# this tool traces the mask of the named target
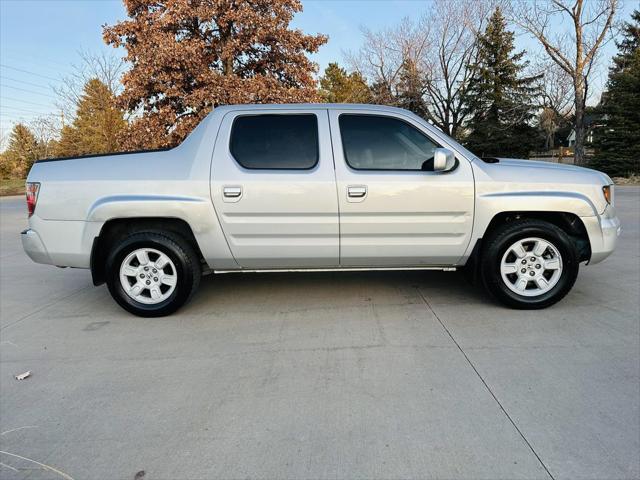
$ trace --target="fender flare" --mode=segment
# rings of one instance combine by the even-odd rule
[[[588,216],[595,216],[599,214],[595,205],[588,196],[577,192],[553,191],[527,191],[523,192],[496,192],[480,195],[477,200],[479,207],[492,211],[496,214],[509,211],[539,211],[572,213],[579,217]]]
[[[510,213],[538,215],[547,214],[573,215],[579,219],[583,217],[595,217],[599,216],[597,208],[588,196],[575,192],[553,191],[527,191],[525,192],[494,192],[486,194],[482,194],[477,197],[473,230],[470,243],[463,257],[465,262],[471,257],[479,252],[480,243],[486,235],[487,230],[497,216]]]
[[[208,200],[197,197],[157,195],[113,195],[98,199],[89,209],[87,216],[87,222],[106,222],[112,219],[119,218],[150,217],[171,217],[184,219],[187,223],[191,224],[186,217],[192,217],[194,208],[198,209],[203,207],[207,208],[210,203]]]

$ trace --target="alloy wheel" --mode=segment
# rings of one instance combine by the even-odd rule
[[[533,237],[519,240],[511,245],[505,252],[500,263],[500,271],[502,279],[507,287],[516,294],[529,297],[539,296],[551,290],[558,282],[562,274],[563,267],[562,258],[557,248],[550,242],[541,238]]]
[[[176,287],[177,281],[177,273],[173,261],[165,254],[158,250],[151,248],[140,248],[133,251],[125,257],[121,264],[119,275],[122,288],[129,297],[138,302],[149,305],[154,305],[162,302],[171,296]]]

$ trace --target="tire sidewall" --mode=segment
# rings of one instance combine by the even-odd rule
[[[121,307],[130,312],[140,316],[153,317],[168,315],[178,309],[190,296],[193,283],[193,272],[185,258],[185,252],[171,239],[158,234],[147,233],[145,234],[135,234],[123,241],[113,249],[106,262],[107,281],[108,287],[113,297]],[[150,305],[138,302],[132,298],[125,292],[120,280],[120,268],[124,259],[133,251],[141,248],[152,248],[160,251],[168,256],[174,264],[177,278],[175,289],[168,298],[157,304]]]
[[[572,241],[564,232],[554,225],[550,224],[543,226],[527,225],[520,229],[508,231],[498,237],[490,246],[482,263],[482,275],[486,288],[506,304],[515,308],[544,308],[558,301],[570,290],[575,282],[579,267],[576,249]],[[502,277],[500,269],[502,258],[509,247],[519,240],[535,237],[551,242],[561,256],[563,269],[559,280],[553,288],[541,295],[533,297],[519,295],[508,288]]]

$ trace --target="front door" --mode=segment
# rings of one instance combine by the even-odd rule
[[[474,182],[470,162],[457,153],[456,167],[448,172],[433,172],[433,151],[439,147],[453,148],[436,139],[429,129],[411,116],[386,112],[382,114],[365,108],[361,110],[330,110],[331,133],[333,138],[340,217],[340,262],[342,266],[436,266],[453,265],[462,257],[470,241],[474,206]]]
[[[334,169],[327,113],[326,109],[295,110],[263,108],[259,110],[232,111],[223,118],[214,150],[211,175],[211,190],[215,208],[233,255],[240,266],[247,269],[335,267],[339,265],[339,221]]]

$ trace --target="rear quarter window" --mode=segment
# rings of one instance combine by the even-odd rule
[[[243,167],[249,169],[277,169],[306,170],[315,167],[319,158],[318,125],[316,114],[297,114],[283,115],[267,114],[241,116],[235,119],[231,130],[230,151],[235,160]]]

